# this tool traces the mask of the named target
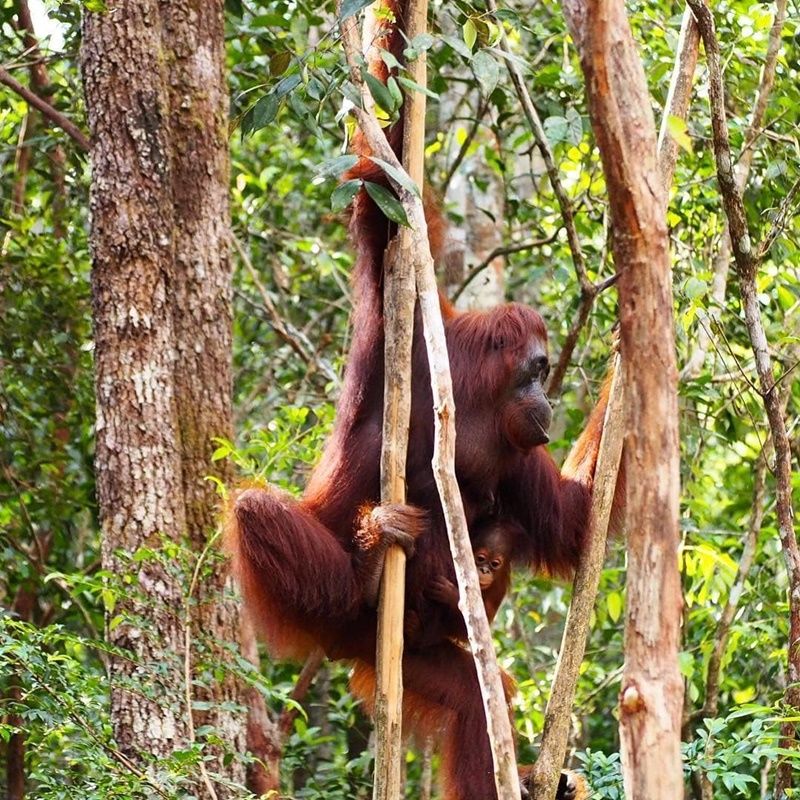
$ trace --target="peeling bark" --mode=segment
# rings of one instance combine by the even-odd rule
[[[664,217],[665,193],[660,181],[656,153],[656,131],[644,72],[621,0],[565,0],[564,13],[580,55],[586,83],[590,113],[607,183],[612,217],[614,262],[620,274],[621,355],[625,374],[626,420],[625,458],[627,475],[639,477],[627,483],[628,572],[625,635],[625,664],[620,697],[622,762],[626,797],[632,800],[672,800],[683,795],[680,741],[683,686],[677,659],[682,603],[677,554],[678,544],[679,453],[676,361],[668,236]]]

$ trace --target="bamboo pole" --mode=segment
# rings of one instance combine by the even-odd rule
[[[385,364],[383,433],[381,459],[381,499],[383,503],[404,503],[406,499],[405,473],[411,396],[411,355],[415,298],[415,282],[413,264],[413,241],[408,228],[401,227],[385,255],[384,286]],[[395,800],[402,797],[402,667],[405,575],[406,559],[401,547],[393,546],[386,556],[380,591],[376,665],[377,673],[375,702],[376,754],[373,795],[374,800]],[[425,93],[408,91],[404,99],[402,165],[421,192],[424,178]],[[427,0],[410,0],[407,10],[405,34],[410,40],[427,29]],[[426,59],[423,51],[408,67],[411,79],[422,87],[426,85]],[[369,39],[363,43],[367,52],[378,23],[373,25],[378,0],[370,9],[365,26]]]

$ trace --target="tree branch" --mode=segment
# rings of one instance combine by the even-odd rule
[[[734,173],[739,191],[743,192],[748,180],[756,142],[763,129],[763,123],[774,80],[775,71],[780,50],[782,29],[785,21],[787,0],[777,0],[774,20],[770,31],[768,46],[753,112],[745,136],[745,143],[740,160]],[[730,233],[726,219],[720,242],[719,250],[714,259],[711,300],[706,314],[711,323],[718,320],[725,299],[731,252]],[[699,327],[696,345],[681,371],[680,380],[695,379],[702,369],[711,341],[711,331],[713,323]],[[762,253],[770,248],[762,246]]]
[[[5,68],[0,67],[0,83],[5,85],[21,97],[32,106],[41,112],[44,116],[70,136],[79,146],[83,150],[89,153],[90,143],[88,138],[81,129],[51,105],[12,77]]]
[[[560,228],[558,228],[549,236],[539,239],[496,248],[491,251],[489,255],[471,269],[461,284],[452,295],[450,302],[455,303],[464,291],[479,274],[496,258],[543,246],[553,242],[557,238]]]
[[[670,117],[686,120],[691,99],[691,93],[699,52],[699,32],[692,13],[688,6],[684,11],[671,81],[662,117],[658,140],[658,165],[660,178],[668,199],[677,160],[679,147],[676,140],[669,132]]]
[[[569,732],[569,724],[580,667],[583,660],[605,554],[607,533],[622,452],[624,429],[624,410],[622,384],[622,372],[619,366],[619,356],[614,356],[613,375],[595,472],[589,524],[588,546],[582,551],[573,586],[573,594],[565,624],[558,662],[545,714],[544,727],[539,753],[533,771],[534,800],[550,800],[555,794],[560,771],[564,762]]]
[[[306,364],[313,364],[321,372],[335,385],[339,385],[339,377],[327,361],[316,355],[313,346],[305,335],[283,319],[261,280],[247,253],[236,235],[232,236],[234,246],[250,276],[259,294],[273,329]]]

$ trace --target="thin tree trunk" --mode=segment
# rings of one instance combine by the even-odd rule
[[[683,795],[680,736],[683,687],[677,661],[682,603],[677,554],[678,536],[679,456],[676,359],[674,341],[668,238],[664,215],[664,191],[658,178],[655,126],[644,73],[621,0],[565,0],[565,14],[583,66],[593,127],[603,162],[612,213],[614,259],[620,274],[621,347],[628,419],[625,452],[627,474],[638,477],[627,484],[628,563],[624,669],[621,694],[621,745],[626,796],[630,800],[672,800]]]

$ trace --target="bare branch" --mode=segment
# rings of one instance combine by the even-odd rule
[[[493,249],[480,263],[471,268],[469,272],[461,284],[452,295],[450,302],[455,303],[464,291],[481,272],[496,258],[543,246],[552,243],[557,238],[560,228],[558,228],[549,236],[539,239],[510,245]]]
[[[534,800],[547,800],[555,796],[560,771],[564,761],[569,731],[569,723],[580,667],[583,659],[605,554],[606,538],[622,452],[624,429],[624,410],[621,372],[617,355],[612,366],[613,376],[595,473],[589,525],[588,545],[581,554],[574,582],[572,599],[565,625],[558,662],[545,714],[544,730],[538,757],[533,771]]]
[[[786,14],[787,0],[777,0],[775,14],[769,36],[768,46],[753,112],[745,136],[745,143],[740,160],[735,171],[736,182],[740,192],[744,191],[748,179],[756,141],[763,131],[763,122],[772,88],[781,42],[781,36]],[[721,236],[719,250],[713,261],[713,275],[709,307],[706,314],[712,324],[701,326],[698,332],[696,345],[681,371],[680,380],[695,379],[702,369],[711,341],[711,330],[714,321],[718,320],[725,300],[728,273],[731,256],[731,243],[727,220]],[[766,253],[770,247],[762,247],[762,253]]]
[[[316,356],[313,346],[303,332],[298,330],[282,318],[278,310],[260,278],[247,253],[237,237],[233,236],[233,243],[259,294],[273,329],[306,364],[314,365],[330,381],[335,385],[339,385],[339,377],[330,365],[325,359]]]
[[[32,106],[41,112],[44,116],[70,136],[79,146],[83,150],[87,152],[91,149],[88,137],[73,122],[47,102],[14,79],[5,68],[0,67],[0,83],[5,85],[25,100]]]
[[[684,11],[676,54],[676,58],[664,111],[662,117],[658,140],[658,165],[662,186],[666,187],[668,194],[678,157],[678,143],[669,131],[670,118],[686,119],[691,99],[691,93],[699,51],[699,32],[691,11],[688,6]]]
[[[800,178],[792,186],[784,198],[773,221],[771,228],[765,236],[759,249],[757,257],[759,261],[763,260],[766,256],[777,238],[782,234],[791,218],[795,215],[797,210],[795,201],[800,193]]]
[[[459,151],[450,166],[439,190],[442,197],[446,194],[448,188],[451,181],[464,159],[478,131],[489,105],[488,98],[480,103],[478,111],[474,119],[471,127],[460,147]]]

